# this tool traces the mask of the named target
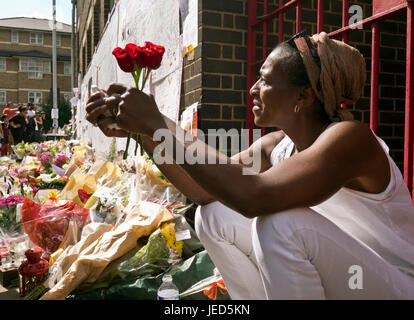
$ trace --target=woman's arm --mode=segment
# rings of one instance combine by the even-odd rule
[[[187,172],[174,162],[173,164],[164,164],[156,165],[159,169],[177,189],[181,192],[187,197],[197,204],[204,205],[216,200],[208,193],[197,183],[187,174]],[[144,136],[143,139],[144,148],[147,153],[152,156],[155,148],[158,146],[159,142],[154,142],[150,137]]]
[[[160,170],[173,184],[179,190],[194,202],[200,205],[204,205],[216,200],[217,199],[207,192],[179,165],[174,160],[172,164],[156,164]],[[258,140],[247,149],[237,154],[232,157],[233,162],[239,163],[245,167],[251,167],[248,161],[257,150],[262,154],[260,166],[260,171],[263,172],[271,167],[268,151],[273,149],[273,148],[285,135],[281,132],[269,134]],[[149,136],[143,136],[144,150],[152,156],[156,147],[161,143],[157,141],[153,141]],[[175,127],[176,125],[173,121],[166,117],[164,121],[168,122],[170,127]],[[165,149],[160,155],[165,156]]]
[[[174,185],[180,191],[197,204],[203,205],[214,201],[217,199],[202,188],[199,183],[192,178],[180,165],[179,166],[174,160],[172,164],[156,164],[160,170]],[[256,150],[260,148],[263,155],[261,166],[261,171],[267,170],[271,165],[268,159],[270,152],[273,148],[285,135],[281,132],[269,134],[257,141],[247,149],[233,156],[233,161],[243,164],[243,166],[248,167],[248,161]],[[89,99],[86,108],[88,113],[87,120],[92,123],[96,123],[98,118],[108,110],[113,104],[117,104],[120,100],[115,98],[109,99],[105,104],[100,94],[97,93]],[[100,128],[104,134],[108,136],[124,137],[128,134],[119,130],[111,130],[107,128],[116,121],[114,119],[106,118],[98,122]],[[143,136],[144,148],[148,154],[153,155],[154,149],[161,143],[158,141],[153,141],[151,137]],[[126,91],[126,87],[118,84],[112,84],[108,90],[109,95],[116,93],[120,94]],[[172,120],[165,118],[171,127],[177,126]],[[165,151],[161,154],[165,156]]]
[[[222,154],[200,140],[182,141],[183,130],[169,122],[159,112],[156,106],[154,98],[134,89],[130,90],[122,96],[123,100],[120,104],[117,120],[119,125],[126,130],[151,136],[160,129],[167,129],[171,133],[174,144],[170,154],[176,160],[176,150],[182,149],[186,151],[190,149],[203,150],[205,155],[214,155],[216,159],[216,164],[204,164],[200,163],[190,164],[186,162],[181,166],[201,187],[218,200],[249,218],[281,211],[290,208],[315,205],[325,200],[335,193],[349,181],[373,173],[375,159],[382,151],[375,138],[366,126],[357,122],[344,122],[325,132],[307,149],[297,154],[264,172],[250,175],[248,170],[239,163],[232,163],[231,159]]]
[[[10,122],[9,122],[12,127],[16,129],[16,128],[20,128],[21,126],[21,124],[15,124],[14,121],[10,120]]]

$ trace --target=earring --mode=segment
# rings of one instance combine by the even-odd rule
[[[297,104],[294,109],[294,112],[297,113],[299,112],[299,108]]]

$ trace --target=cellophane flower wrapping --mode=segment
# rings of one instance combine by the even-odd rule
[[[25,250],[29,249],[30,242],[23,229],[21,218],[21,209],[24,198],[17,196],[9,196],[9,197],[0,199],[0,249],[5,250],[12,256],[16,254],[23,256]]]
[[[89,210],[82,207],[73,201],[50,199],[41,205],[31,200],[26,198],[23,204],[22,213],[22,220],[24,229],[32,242],[50,254],[56,251],[64,238],[69,225],[69,221],[73,221],[82,228],[85,225],[90,222],[89,217]]]
[[[18,159],[23,159],[25,155],[27,155],[31,153],[35,150],[34,148],[34,144],[24,143],[26,142],[22,142],[15,145],[12,145],[12,148]]]

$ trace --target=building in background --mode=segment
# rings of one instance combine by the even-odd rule
[[[76,34],[78,50],[76,55],[78,59],[77,60],[75,74],[80,74],[81,80],[85,74],[92,59],[95,49],[99,42],[111,12],[118,0],[75,0],[76,8]]]
[[[13,18],[0,19],[0,108],[4,107],[9,101],[15,104],[26,103],[42,104],[46,102],[52,87],[52,38],[53,20],[17,17]],[[73,96],[71,84],[71,40],[72,26],[62,23],[57,23],[57,67],[58,87],[60,94],[60,98],[68,100]]]

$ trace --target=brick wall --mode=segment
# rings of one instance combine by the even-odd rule
[[[83,77],[92,59],[95,49],[101,37],[110,12],[117,0],[78,0],[77,7],[77,25],[76,29],[77,37],[78,58],[75,67]]]
[[[247,0],[199,0],[199,45],[196,49],[194,60],[190,61],[186,58],[184,65],[181,106],[182,110],[195,102],[199,102],[199,128],[206,132],[208,128],[240,129],[245,127],[246,66],[247,54]],[[405,89],[405,46],[406,18],[405,14],[381,24],[380,80],[379,121],[379,135],[390,147],[392,156],[401,170],[403,166]],[[363,97],[354,105],[349,107],[356,119],[369,124],[370,110],[371,30],[353,32],[350,37],[350,44],[358,48],[366,58],[368,75]],[[342,0],[325,0],[324,31],[330,32],[341,27],[342,15]],[[316,33],[316,16],[317,0],[303,0],[303,27],[310,33]],[[295,33],[295,8],[284,14],[285,40]],[[278,43],[277,30],[277,19],[268,23],[268,43],[269,51]],[[362,5],[365,18],[371,15],[372,9],[371,1],[367,0],[352,1],[352,5]],[[261,60],[261,45],[263,40],[259,27],[257,38],[257,59]],[[276,9],[278,0],[269,0],[269,11]],[[263,5],[258,0],[258,15],[263,15]]]

